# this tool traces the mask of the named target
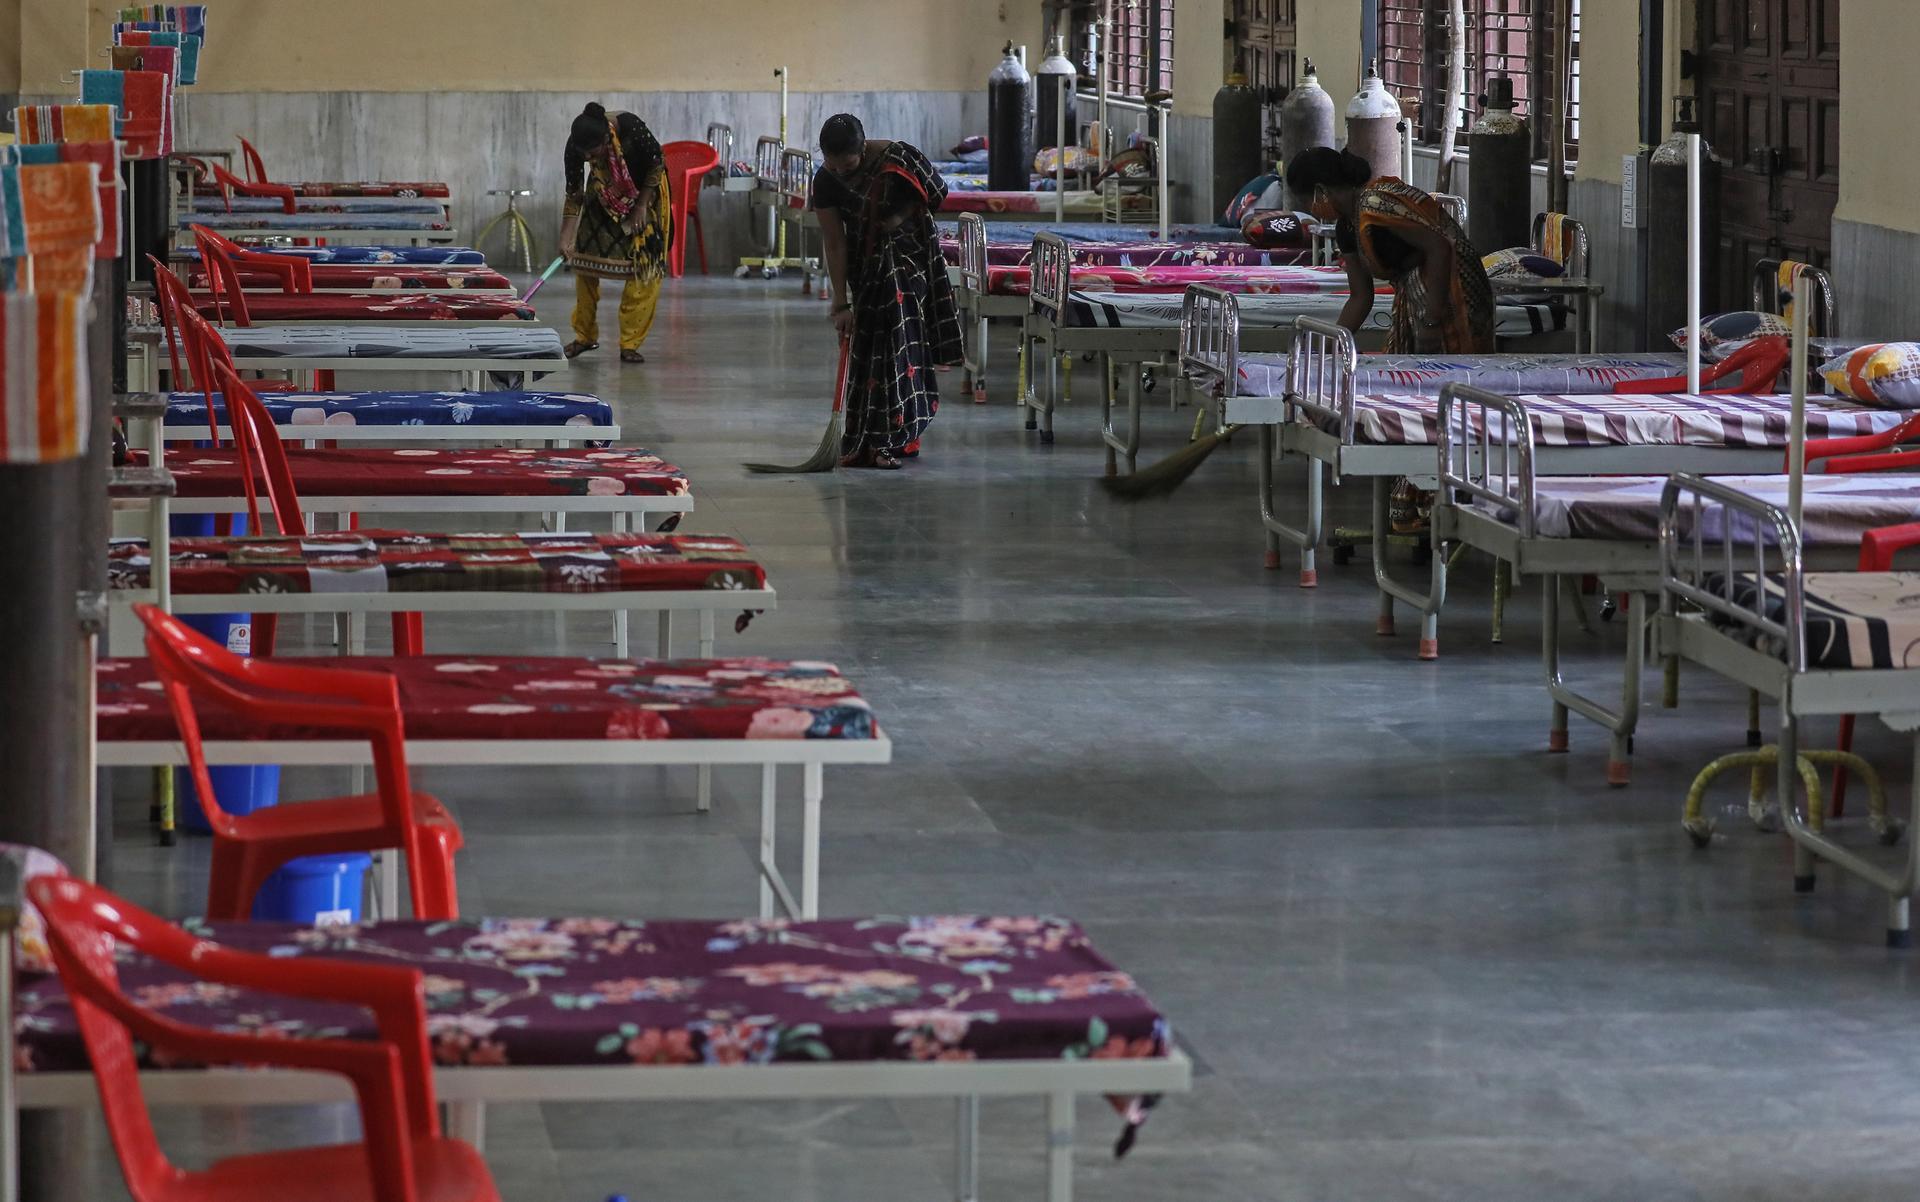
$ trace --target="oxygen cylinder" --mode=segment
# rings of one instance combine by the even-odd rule
[[[1218,212],[1250,181],[1261,174],[1264,168],[1262,156],[1262,106],[1259,93],[1250,86],[1245,75],[1237,70],[1229,75],[1213,99],[1213,187],[1211,203],[1200,207],[1206,212]]]
[[[1034,95],[1031,78],[1009,42],[1005,47],[1003,60],[989,76],[988,188],[997,191],[1028,191],[1031,186],[1031,166],[1034,155],[1032,137],[1035,119]]]
[[[1665,346],[1669,335],[1686,324],[1687,236],[1687,134],[1701,132],[1691,96],[1677,98],[1674,133],[1650,155],[1648,195],[1649,262],[1647,284],[1648,346]],[[1719,167],[1711,148],[1702,140],[1701,270],[1703,315],[1721,311],[1720,230],[1718,203]],[[1744,302],[1731,307],[1747,308]]]
[[[1065,85],[1064,106],[1067,144],[1072,146],[1077,134],[1077,103],[1074,90],[1078,71],[1064,53],[1064,35],[1057,35],[1052,52],[1038,67],[1035,73],[1037,118],[1033,143],[1037,151],[1057,146],[1063,79]]]
[[[1501,74],[1488,79],[1486,93],[1481,99],[1485,110],[1468,134],[1469,167],[1467,205],[1469,239],[1481,254],[1521,246],[1529,242],[1534,211],[1532,199],[1532,139],[1525,121],[1514,114],[1512,79]]]
[[[1279,108],[1282,162],[1289,165],[1296,156],[1311,148],[1335,145],[1334,103],[1319,82],[1312,61],[1308,58],[1305,62],[1305,80],[1290,92]],[[1289,195],[1289,207],[1297,211],[1305,210],[1312,198]]]
[[[1345,112],[1348,150],[1368,161],[1375,176],[1398,176],[1401,170],[1400,153],[1401,140],[1397,127],[1402,115],[1398,101],[1386,88],[1377,71],[1375,63],[1370,59],[1360,91],[1349,102]]]

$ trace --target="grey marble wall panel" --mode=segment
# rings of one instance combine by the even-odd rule
[[[1644,292],[1644,276],[1639,232],[1621,227],[1619,217],[1621,194],[1619,185],[1604,181],[1574,179],[1569,188],[1569,209],[1587,228],[1590,247],[1590,275],[1607,289],[1600,303],[1599,349],[1608,350],[1670,349],[1665,345],[1649,348],[1641,347],[1640,317]]]
[[[1913,265],[1920,262],[1920,234],[1842,220],[1834,221],[1831,266],[1835,284],[1837,325],[1840,335],[1868,340],[1920,340],[1920,291],[1916,291]]]
[[[663,141],[703,139],[709,121],[731,124],[736,136],[736,158],[750,158],[756,138],[779,132],[779,95],[774,92],[738,93],[659,92],[598,94],[543,92],[343,93],[188,93],[182,96],[179,137],[183,145],[229,145],[242,132],[262,148],[274,176],[292,179],[426,178],[447,180],[455,192],[455,221],[470,239],[503,205],[485,193],[489,187],[532,187],[536,193],[525,205],[543,253],[549,254],[560,221],[563,146],[571,120],[589,99],[639,113]],[[969,92],[795,93],[789,100],[789,142],[810,147],[824,118],[841,110],[859,114],[872,135],[907,139],[936,156],[962,137],[986,129],[985,94]],[[744,199],[708,193],[702,203],[709,257],[718,266],[749,250]]]
[[[1172,189],[1171,220],[1178,222],[1203,222],[1217,220],[1228,199],[1212,197],[1212,117],[1174,114],[1169,121],[1169,170],[1173,180]]]

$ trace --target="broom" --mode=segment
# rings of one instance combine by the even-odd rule
[[[1183,449],[1150,466],[1123,477],[1104,477],[1099,481],[1110,497],[1126,503],[1135,503],[1149,498],[1170,496],[1221,446],[1225,444],[1240,427],[1230,426],[1202,437],[1197,436],[1200,423],[1206,413],[1203,409],[1196,417],[1195,435]]]
[[[520,298],[522,303],[529,302],[545,283],[551,278],[564,262],[564,256],[556,256],[526,294]]]
[[[806,474],[832,471],[838,466],[843,429],[844,397],[849,364],[850,344],[843,336],[840,343],[836,386],[828,425],[816,450],[806,461],[795,465],[778,465],[762,463],[747,463],[743,465],[751,472],[766,474]]]

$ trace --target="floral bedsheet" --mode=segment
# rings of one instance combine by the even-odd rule
[[[831,663],[741,657],[709,660],[603,660],[577,657],[445,656],[337,656],[306,659],[283,657],[287,662],[385,672],[397,681],[407,736],[413,740],[483,740],[782,739],[873,740],[881,731],[869,705]],[[96,668],[98,736],[103,741],[173,740],[179,737],[148,658],[103,659]],[[313,740],[342,738],[341,731],[265,725],[210,705],[197,713],[203,737],[212,740]]]
[[[409,289],[447,291],[458,290],[505,292],[512,291],[511,281],[499,272],[483,267],[470,267],[454,270],[375,264],[339,264],[322,262],[309,264],[310,279],[315,289]],[[243,289],[278,290],[281,281],[270,272],[240,266],[238,273]],[[188,284],[197,291],[209,288],[208,276],[204,268],[194,268]]]
[[[765,589],[768,576],[744,544],[734,537],[683,534],[525,533],[424,533],[360,530],[308,535],[298,540],[271,536],[177,538],[170,540],[171,588],[177,594],[336,594],[449,592],[579,593]],[[152,561],[148,541],[140,538],[114,538],[108,543],[109,590],[143,590],[151,586]]]
[[[258,397],[277,424],[296,426],[612,426],[612,411],[608,403],[588,393],[505,391],[402,391],[291,393],[262,392]],[[169,393],[165,425],[208,427],[206,396],[197,392]],[[216,392],[214,406],[218,421],[226,423],[225,404]]]
[[[264,293],[245,296],[248,315],[255,322],[296,321],[531,321],[535,319],[534,307],[512,296],[467,296],[443,294],[339,293],[293,294]],[[212,321],[233,311],[232,302],[217,303],[212,296],[202,293],[195,296],[195,308],[204,317]]]
[[[457,449],[441,448],[354,448],[340,449],[289,447],[287,456],[297,491],[303,496],[602,496],[673,497],[689,495],[690,482],[680,469],[643,449],[567,450],[522,448]],[[231,447],[174,451],[165,459],[181,497],[227,497],[243,495],[244,485],[235,450]]]

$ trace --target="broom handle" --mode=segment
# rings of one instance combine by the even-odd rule
[[[850,349],[850,339],[842,337],[840,341],[836,389],[831,413],[838,414],[844,413],[844,400],[849,369]]]

